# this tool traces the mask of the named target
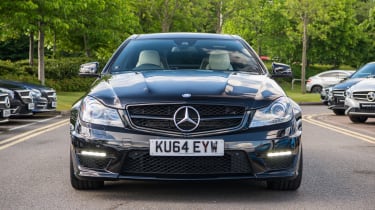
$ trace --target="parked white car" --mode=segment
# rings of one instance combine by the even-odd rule
[[[346,92],[345,105],[346,109],[345,114],[349,116],[350,120],[355,123],[364,123],[370,117],[375,118],[375,78],[370,78],[361,81],[349,88]]]
[[[327,87],[337,84],[355,72],[356,71],[344,70],[331,70],[323,72],[308,78],[307,82],[306,83],[306,90],[307,92],[316,93],[321,93],[322,90]]]

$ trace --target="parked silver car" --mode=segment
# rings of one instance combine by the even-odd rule
[[[307,82],[306,83],[306,90],[307,92],[316,93],[321,93],[322,90],[327,87],[337,84],[355,72],[356,71],[342,70],[331,70],[323,72],[308,78]]]
[[[370,78],[361,81],[349,88],[346,92],[345,105],[346,109],[345,114],[349,116],[350,120],[355,123],[364,123],[370,117],[375,118],[375,78]]]

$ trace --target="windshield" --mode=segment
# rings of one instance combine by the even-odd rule
[[[352,78],[360,78],[375,77],[375,63],[369,63],[362,67],[356,72],[350,77]]]
[[[189,70],[193,69],[208,70],[237,71],[245,71],[257,74],[264,74],[258,63],[256,58],[246,49],[240,41],[236,40],[189,39],[151,39],[141,40],[133,40],[129,42],[115,59],[110,68],[110,73],[119,73],[127,71],[156,70]]]

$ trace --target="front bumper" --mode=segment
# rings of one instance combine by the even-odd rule
[[[149,180],[216,180],[239,179],[258,179],[262,180],[273,179],[291,179],[297,176],[302,147],[301,142],[301,131],[290,127],[296,127],[297,122],[294,121],[278,127],[269,128],[259,128],[231,134],[207,137],[203,139],[223,139],[225,143],[224,149],[225,155],[221,157],[154,157],[149,155],[149,139],[166,138],[164,137],[144,134],[124,129],[101,132],[91,130],[91,138],[76,131],[77,129],[71,131],[71,156],[74,168],[74,172],[77,178],[85,180],[113,180],[126,179]],[[290,151],[291,155],[276,157],[267,157],[268,152],[281,152]],[[106,157],[83,156],[83,151],[105,153]],[[115,140],[106,140],[110,136]]]
[[[360,116],[375,117],[375,102],[359,101],[347,97],[345,100],[345,114],[351,116]]]
[[[345,97],[333,97],[329,99],[328,104],[328,108],[334,110],[344,110],[346,109],[344,104],[345,102]]]
[[[0,123],[4,123],[9,121],[8,120],[10,116],[10,109],[0,109]]]
[[[35,106],[35,108],[33,110],[34,113],[47,112],[56,111],[56,101],[54,100],[49,99],[42,97],[38,97],[40,98],[34,98]]]
[[[10,107],[11,112],[11,116],[28,116],[33,115],[32,109],[33,110],[35,108],[35,104],[33,103],[25,103],[20,100],[16,99],[15,99],[11,101],[11,109]]]

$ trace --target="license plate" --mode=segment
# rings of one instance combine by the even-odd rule
[[[34,103],[29,103],[28,105],[28,109],[31,110],[33,110],[35,107]]]
[[[150,155],[153,156],[224,156],[224,140],[220,139],[192,139],[188,140],[182,139],[150,139]]]
[[[10,116],[11,114],[11,113],[10,109],[4,109],[2,114],[4,118],[6,118]]]
[[[52,102],[51,107],[56,108],[57,107],[57,103],[56,102]]]

